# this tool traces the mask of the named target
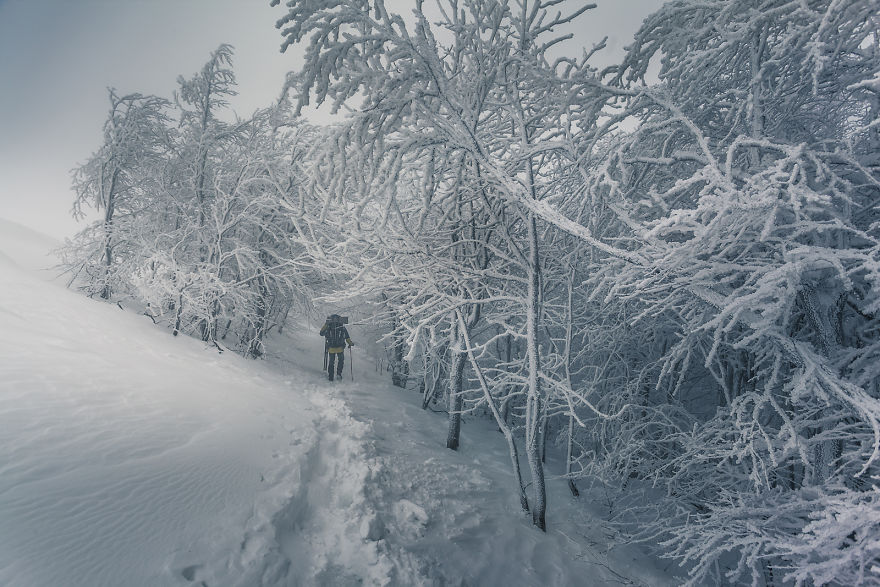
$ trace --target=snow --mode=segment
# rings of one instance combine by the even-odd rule
[[[444,449],[445,416],[420,409],[420,396],[385,384],[384,375],[370,372],[355,384],[344,384],[337,389],[356,415],[370,423],[381,479],[372,490],[380,492],[379,502],[386,509],[378,514],[387,531],[384,536],[390,550],[398,548],[414,556],[433,580],[423,584],[454,585],[671,585],[681,583],[660,570],[658,563],[633,546],[620,545],[614,530],[600,520],[601,489],[594,493],[584,486],[578,501],[571,497],[564,479],[548,478],[548,533],[542,533],[533,526],[530,517],[522,515],[504,438],[491,422],[468,418],[463,425],[460,451]],[[563,462],[547,462],[551,474],[560,474],[564,469]]]
[[[51,280],[49,249],[57,243],[22,227],[0,220],[0,584],[10,587],[124,585],[522,585],[619,584],[666,585],[678,582],[635,546],[624,545],[600,519],[599,498],[587,490],[575,501],[560,478],[548,483],[548,534],[540,533],[519,510],[503,438],[489,422],[472,418],[464,424],[460,452],[444,449],[445,416],[420,410],[418,396],[389,386],[386,374],[375,373],[365,351],[355,349],[353,382],[347,369],[342,383],[329,384],[321,371],[320,341],[314,329],[293,326],[271,341],[268,361],[249,361],[153,325],[146,317],[82,296]]]

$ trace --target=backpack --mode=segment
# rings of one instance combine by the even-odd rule
[[[327,339],[327,343],[330,348],[344,346],[347,335],[344,325],[340,323],[330,323],[328,326],[328,330],[326,335]]]

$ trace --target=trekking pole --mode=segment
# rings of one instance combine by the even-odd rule
[[[349,349],[350,361],[349,359],[350,367],[350,377],[352,382],[354,381],[353,376],[353,353],[351,350],[351,345],[349,345]]]

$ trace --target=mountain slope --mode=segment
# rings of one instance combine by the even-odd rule
[[[312,403],[310,387],[268,372],[264,365],[226,353],[221,355],[192,339],[172,336],[145,319],[42,280],[26,269],[34,259],[31,233],[7,231],[4,225],[0,263],[0,519],[0,584],[7,586],[78,585],[167,585],[203,582],[208,585],[281,584],[294,570],[276,535],[279,518],[300,524],[317,509],[330,505],[325,498],[329,486],[340,487],[340,481],[320,470],[323,462],[346,457],[338,447],[351,437],[348,431],[331,434],[328,420],[337,427],[344,406]],[[360,555],[361,539],[346,545],[347,536],[357,534],[357,519],[349,514],[352,530],[347,534],[338,527],[336,551],[347,551],[349,572],[383,581],[375,552]],[[330,544],[317,560],[298,560],[297,576],[306,582],[336,564],[337,553]],[[356,496],[358,479],[343,482]],[[24,234],[27,242],[14,242]]]

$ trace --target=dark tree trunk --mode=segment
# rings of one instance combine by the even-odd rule
[[[449,389],[449,417],[447,441],[446,445],[448,449],[457,450],[459,446],[461,422],[461,412],[463,405],[463,378],[466,356],[465,351],[454,350],[452,366],[451,367]]]

